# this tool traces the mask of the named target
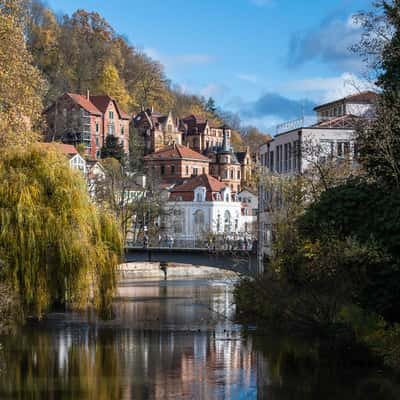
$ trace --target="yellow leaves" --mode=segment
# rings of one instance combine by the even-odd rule
[[[115,286],[113,278],[122,250],[121,239],[115,223],[112,219],[100,213],[91,202],[82,176],[77,172],[70,169],[66,158],[54,150],[49,151],[34,147],[6,150],[0,160],[0,252],[4,257],[6,274],[10,282],[20,295],[26,310],[39,316],[55,301],[81,307],[88,302],[91,282],[87,279],[93,276],[97,296],[103,296],[100,286],[108,293],[107,298],[98,303],[107,308]],[[101,265],[99,270],[99,260],[105,260]]]
[[[125,83],[120,77],[117,69],[112,63],[108,62],[105,65],[99,79],[97,88],[97,92],[107,94],[115,98],[118,102],[122,109],[127,110],[129,107],[132,100],[128,92],[125,87]]]
[[[12,144],[25,144],[34,140],[36,136],[32,133],[32,128],[38,123],[40,118],[42,109],[41,96],[44,91],[44,82],[37,69],[31,64],[32,58],[26,48],[22,24],[16,13],[8,14],[0,12],[0,146],[6,146]],[[17,6],[18,2],[14,4]]]

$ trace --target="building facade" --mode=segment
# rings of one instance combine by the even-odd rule
[[[107,95],[95,96],[83,96],[78,94],[66,93],[56,100],[44,113],[47,124],[47,129],[45,135],[45,141],[50,142],[56,141],[75,146],[81,144],[85,145],[86,155],[94,159],[99,158],[101,149],[108,135],[113,135],[119,138],[120,143],[122,144],[125,152],[129,153],[129,126],[130,116],[122,111],[117,104],[116,100]]]
[[[164,183],[181,183],[185,180],[197,175],[209,174],[209,168],[210,160],[203,155],[185,146],[179,145],[171,145],[173,146],[168,146],[156,152],[149,154],[144,157],[145,169],[149,175],[160,178]]]
[[[210,235],[218,236],[222,236],[227,239],[237,240],[243,233],[243,226],[241,216],[241,204],[236,194],[232,193],[231,188],[209,175],[201,175],[196,177],[191,178],[181,185],[177,185],[171,190],[169,200],[166,207],[166,218],[165,227],[167,234],[172,236],[176,241],[207,241]]]
[[[271,255],[274,232],[272,216],[271,196],[263,185],[263,174],[273,174],[284,177],[289,177],[306,173],[310,166],[325,162],[332,159],[338,160],[345,159],[352,161],[356,164],[357,152],[355,129],[357,121],[361,118],[370,118],[374,110],[376,95],[369,92],[363,94],[352,96],[324,105],[315,108],[318,116],[307,121],[303,118],[285,125],[289,129],[280,129],[273,139],[259,148],[259,157],[262,171],[259,190],[258,252],[260,269],[262,267],[264,257]],[[359,113],[355,114],[357,109]]]
[[[142,111],[133,118],[132,123],[138,134],[143,139],[144,145],[144,151],[145,155],[159,151],[166,146],[177,145],[182,145],[182,132],[178,129],[179,121],[173,118],[171,111],[167,115],[158,113],[150,109],[146,109],[148,110]]]

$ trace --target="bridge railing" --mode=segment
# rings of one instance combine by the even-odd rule
[[[148,241],[144,240],[140,241],[126,241],[126,248],[133,248],[140,249],[144,248],[179,249],[187,249],[212,250],[231,250],[254,251],[256,248],[256,241],[249,239],[237,239],[221,238],[211,242],[206,240],[176,240],[169,238],[171,239],[157,240],[152,240]]]

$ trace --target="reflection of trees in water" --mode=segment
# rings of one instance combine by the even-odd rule
[[[26,333],[17,338],[8,338],[3,354],[5,370],[0,375],[0,398],[17,399],[31,398],[64,399],[144,399],[167,399],[182,398],[227,399],[234,394],[237,386],[247,389],[253,384],[254,370],[254,355],[249,347],[243,346],[238,333],[236,338],[222,334],[220,340],[211,332],[180,332],[157,330],[153,327],[149,330],[135,331],[125,328],[68,328],[61,331],[42,330]],[[225,385],[220,385],[222,378]]]
[[[41,332],[41,334],[28,334],[13,338],[7,338],[7,346],[2,347],[3,364],[5,369],[0,374],[0,398],[19,399],[83,399],[116,400],[122,398],[122,388],[120,378],[118,355],[111,344],[112,338],[107,332],[97,333],[93,332],[95,336],[90,337],[90,333],[83,336],[80,342],[75,341],[71,342],[69,335],[55,336]],[[96,345],[88,345],[95,340]]]
[[[321,343],[304,341],[278,335],[271,337],[263,336],[257,337],[254,344],[259,351],[257,365],[258,399],[279,400],[305,399],[342,400],[394,400],[400,398],[400,385],[396,383],[395,378],[388,373],[383,373],[377,368],[368,367],[368,361],[362,354],[353,354],[348,350],[347,363],[340,362],[344,356],[340,350],[332,348],[327,351]],[[354,364],[354,355],[361,364]]]

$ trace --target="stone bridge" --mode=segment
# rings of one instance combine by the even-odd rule
[[[253,250],[213,250],[205,248],[182,248],[150,247],[128,247],[125,248],[125,260],[127,263],[142,262],[159,262],[163,265],[172,264],[185,264],[199,266],[203,266],[223,269],[249,275],[257,274],[257,253]]]

